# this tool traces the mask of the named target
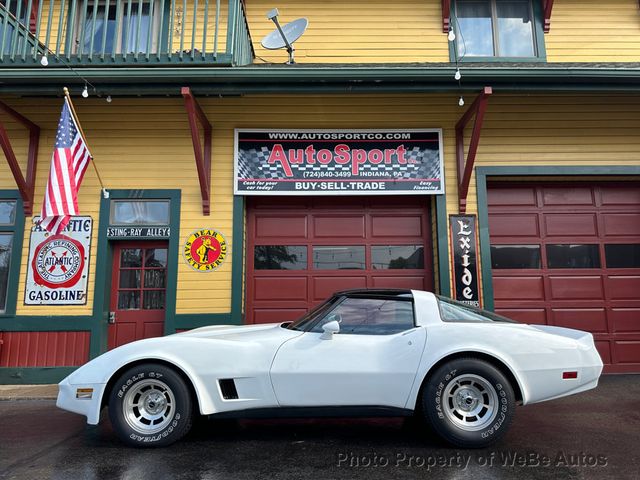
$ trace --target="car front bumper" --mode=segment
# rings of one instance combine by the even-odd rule
[[[71,384],[67,377],[58,384],[59,391],[57,397],[56,406],[62,409],[86,416],[88,424],[95,425],[99,423],[102,398],[106,385],[102,383],[80,384]]]

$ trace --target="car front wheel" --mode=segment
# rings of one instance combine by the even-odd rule
[[[181,376],[166,366],[157,364],[141,364],[130,369],[120,376],[113,386],[109,399],[109,415],[113,428],[122,441],[132,446],[147,447],[158,447],[168,445],[180,439],[190,430],[192,421],[192,403],[189,390]]]
[[[485,447],[499,440],[506,432],[512,420],[515,407],[515,399],[513,390],[507,378],[494,366],[484,361],[472,358],[460,358],[448,362],[437,369],[424,387],[422,398],[423,412],[434,429],[443,439],[454,446],[466,448],[478,448]]]

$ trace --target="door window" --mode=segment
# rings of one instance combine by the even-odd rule
[[[167,248],[126,248],[121,250],[118,289],[118,310],[134,310],[138,309],[151,310],[160,310],[165,308],[167,253]]]
[[[415,324],[413,310],[413,305],[412,301],[381,299],[359,298],[347,298],[324,317],[311,331],[316,332],[323,332],[322,327],[325,323],[335,320],[340,324],[340,334],[383,335],[390,335],[414,328]]]

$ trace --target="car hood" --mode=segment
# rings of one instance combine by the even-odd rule
[[[219,325],[203,327],[176,334],[175,337],[188,337],[208,339],[215,339],[231,341],[256,341],[282,333],[282,331],[293,333],[296,331],[287,330],[282,327],[282,323],[273,323],[269,324],[249,325]]]

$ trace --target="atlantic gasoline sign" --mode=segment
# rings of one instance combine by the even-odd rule
[[[39,226],[39,217],[35,217],[31,231],[29,257],[24,304],[29,305],[81,305],[86,304],[89,260],[92,229],[92,217],[73,217],[63,232],[56,235],[51,234]]]
[[[234,193],[241,195],[283,195],[440,194],[444,193],[442,142],[442,133],[441,129],[407,130],[255,130],[235,129],[235,138]]]
[[[183,252],[185,259],[190,266],[196,270],[203,272],[212,271],[221,266],[225,259],[227,254],[227,245],[225,239],[222,234],[215,230],[203,229],[194,232],[190,235],[184,245]]]

